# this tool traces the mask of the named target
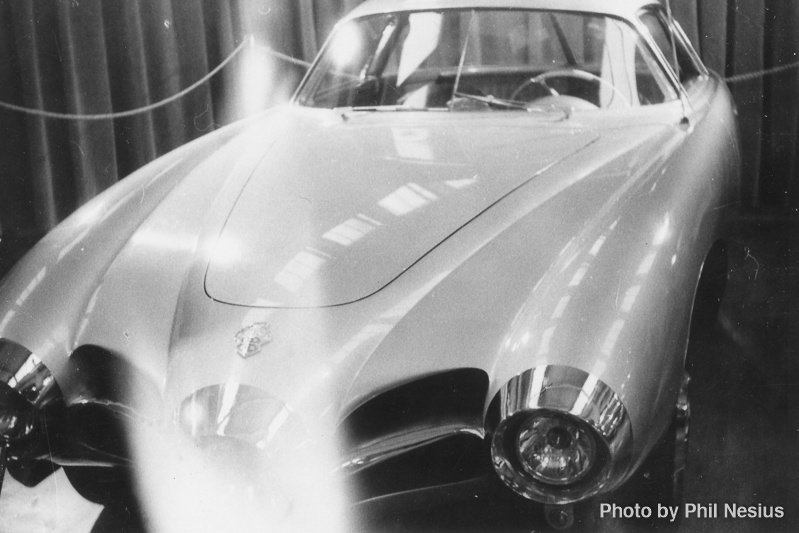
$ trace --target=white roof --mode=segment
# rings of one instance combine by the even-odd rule
[[[658,5],[657,0],[369,0],[353,10],[346,18],[352,18],[367,15],[399,11],[459,8],[537,9],[595,13],[611,15],[629,20],[633,19],[638,10],[647,5]]]

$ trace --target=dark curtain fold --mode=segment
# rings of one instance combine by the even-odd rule
[[[765,35],[763,29],[764,11],[763,0],[730,0],[727,12],[728,43],[726,62],[726,72],[728,76],[759,71],[764,69],[763,53],[764,41],[770,37]],[[749,200],[750,205],[760,205],[760,196],[761,182],[759,172],[759,165],[764,118],[763,95],[764,77],[731,84],[732,93],[739,110],[739,118],[742,136],[743,180],[742,197]]]
[[[108,113],[112,111],[108,63],[103,29],[102,0],[81,0],[80,4],[58,2],[59,49],[59,60],[63,68],[67,112],[74,114],[95,114]],[[72,176],[78,205],[84,203],[117,181],[116,154],[114,139],[114,124],[110,121],[69,121],[69,147],[72,164]]]
[[[731,83],[730,88],[738,108],[742,140],[743,174],[742,195],[747,207],[787,214],[799,210],[799,169],[796,162],[799,134],[799,69],[794,68],[779,73]],[[676,16],[695,39],[704,61],[711,68],[727,78],[799,62],[799,2],[788,0],[672,0]]]
[[[311,61],[337,20],[361,0],[0,0],[0,100],[30,108],[72,113],[102,113],[139,108],[172,96],[201,78],[232,53],[248,34],[255,35],[257,43],[297,58]],[[10,260],[9,243],[28,245],[88,199],[152,159],[251,111],[235,103],[250,92],[261,90],[252,77],[253,67],[267,62],[272,69],[269,84],[263,90],[261,105],[270,105],[288,96],[305,72],[302,68],[267,55],[262,45],[260,55],[252,51],[242,54],[204,85],[176,101],[152,111],[110,121],[70,121],[46,118],[0,109],[0,229],[0,271]],[[787,211],[799,209],[799,168],[796,155],[799,143],[799,71],[792,70],[776,75],[730,84],[740,113],[744,166],[743,196],[748,207]],[[799,61],[799,2],[788,0],[671,0],[672,10],[710,68],[728,77]]]
[[[240,44],[245,36],[238,0],[0,0],[0,100],[27,108],[74,114],[100,114],[140,108],[170,97],[202,78]],[[209,82],[177,100],[155,110],[113,120],[63,120],[0,109],[0,236],[0,272],[4,271],[20,252],[86,201],[151,160],[240,116],[232,106],[222,105],[239,78],[235,60]]]
[[[108,73],[113,109],[133,109],[145,106],[151,102],[149,63],[146,55],[144,27],[139,2],[128,0],[104,0],[103,5],[105,42],[107,47]],[[143,113],[135,116],[118,119],[114,122],[115,146],[118,157],[118,174],[124,176],[155,158],[157,150],[154,120],[152,113]]]
[[[792,71],[764,78],[764,96],[763,130],[760,167],[761,199],[763,204],[799,208],[799,169],[797,165],[797,143],[799,128],[799,73]],[[799,61],[799,2],[791,1],[767,2],[765,7],[764,32],[767,37],[764,43],[764,66],[771,67]]]

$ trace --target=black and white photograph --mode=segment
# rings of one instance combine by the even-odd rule
[[[0,533],[296,533],[793,532],[799,525],[799,2],[790,0],[0,0]]]

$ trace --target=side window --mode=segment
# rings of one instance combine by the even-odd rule
[[[678,76],[681,83],[687,88],[698,78],[702,75],[701,67],[694,58],[694,55],[680,32],[676,30],[672,36],[669,25],[661,13],[648,11],[640,15],[640,20],[644,24],[671,67]],[[676,45],[676,54],[672,44]]]

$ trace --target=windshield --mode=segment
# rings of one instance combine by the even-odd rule
[[[364,17],[339,25],[298,95],[297,101],[300,105],[328,108],[347,107],[380,110],[528,110],[551,107],[585,110],[623,108],[661,103],[676,98],[675,92],[638,34],[629,24],[616,19],[597,15],[523,10],[458,10],[401,12]]]

